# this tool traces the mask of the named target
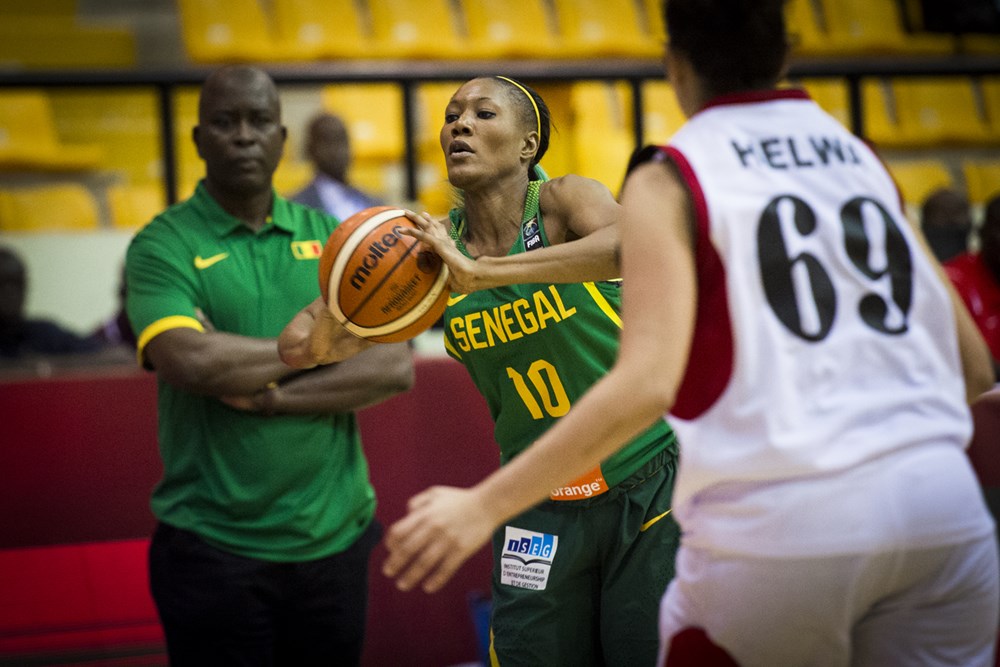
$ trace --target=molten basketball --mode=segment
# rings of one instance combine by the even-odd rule
[[[400,233],[400,229],[416,227],[401,210],[390,206],[376,206],[358,212],[339,225],[328,238],[320,259],[319,276],[321,293],[334,316],[353,334],[377,342],[400,342],[413,338],[433,325],[442,316],[448,297],[448,268],[438,257],[414,238]]]

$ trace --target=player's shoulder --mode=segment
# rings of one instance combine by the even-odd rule
[[[597,199],[614,198],[608,187],[598,180],[576,174],[566,174],[541,183],[539,196],[544,209],[555,209],[572,208]]]

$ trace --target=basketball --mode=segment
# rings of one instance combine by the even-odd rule
[[[320,259],[319,278],[321,293],[333,315],[354,335],[376,342],[399,342],[409,340],[431,327],[443,314],[449,294],[447,287],[448,269],[438,256],[412,237],[400,233],[401,229],[416,228],[401,209],[389,206],[376,206],[355,213],[335,229],[326,242]]]

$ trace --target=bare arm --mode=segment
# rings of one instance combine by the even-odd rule
[[[450,267],[452,291],[464,293],[510,284],[533,283],[565,283],[612,279],[620,276],[618,258],[622,209],[607,189],[597,181],[570,175],[546,183],[541,189],[540,202],[551,246],[536,251],[500,257],[481,257],[473,261],[458,251],[449,235],[449,220],[436,221],[426,214],[407,214],[420,228],[410,234],[433,249]]]
[[[382,571],[406,591],[421,582],[428,593],[443,586],[466,558],[476,551],[500,524],[545,498],[550,490],[592,468],[664,414],[672,404],[685,369],[694,327],[696,284],[688,195],[676,175],[657,163],[635,169],[623,194],[626,216],[623,256],[624,278],[628,291],[623,303],[623,328],[618,360],[610,372],[592,388],[571,410],[526,451],[470,490],[436,487],[410,499],[409,514],[390,528],[385,542],[390,552]]]
[[[352,412],[371,406],[410,389],[414,380],[413,358],[409,346],[402,343],[376,345],[344,362],[326,365],[291,376],[285,380],[247,397],[229,397],[224,399],[231,407],[269,414],[318,414]]]

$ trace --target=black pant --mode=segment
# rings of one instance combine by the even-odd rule
[[[360,663],[366,622],[369,556],[380,535],[380,526],[375,522],[348,550],[320,560],[296,563],[276,563],[238,556],[213,547],[193,533],[160,523],[153,536],[149,556],[151,589],[165,633],[170,662],[174,667],[203,666],[354,666]]]

